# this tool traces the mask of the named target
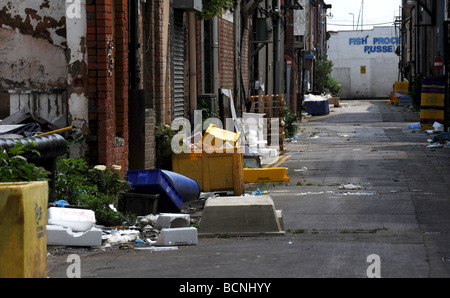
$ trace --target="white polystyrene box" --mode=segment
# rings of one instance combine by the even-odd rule
[[[102,230],[94,227],[85,232],[74,232],[69,228],[57,225],[46,225],[47,235],[47,245],[54,245],[77,246],[102,246]]]
[[[83,232],[87,231],[91,229],[95,223],[95,212],[91,210],[85,209],[67,208],[53,207],[48,208],[47,223],[50,225],[57,225],[69,228],[74,232]]]
[[[162,229],[158,238],[154,246],[167,246],[188,245],[194,245],[198,244],[198,235],[196,227],[186,227],[184,228],[176,228]]]
[[[165,228],[174,228],[189,227],[190,223],[190,215],[188,214],[172,213],[161,213],[158,217],[156,221],[156,228],[160,229]]]

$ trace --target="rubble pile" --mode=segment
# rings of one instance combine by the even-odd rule
[[[96,225],[94,211],[85,209],[68,208],[63,204],[59,204],[59,207],[50,207],[49,210],[47,224],[47,245],[54,246],[87,247],[106,249],[112,248],[127,249],[152,250],[165,250],[164,247],[173,247],[166,250],[173,250],[175,246],[184,245],[195,245],[198,243],[197,228],[193,227],[195,220],[191,220],[190,214],[186,213],[167,213],[151,214],[144,216],[139,216],[136,225],[132,226],[119,226],[111,227]]]

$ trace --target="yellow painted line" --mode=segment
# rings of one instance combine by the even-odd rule
[[[291,155],[287,155],[282,159],[281,160],[281,161],[274,165],[274,167],[278,167],[288,159],[292,156]]]
[[[274,167],[272,168],[278,167],[283,163],[289,158],[292,156],[290,155],[286,155],[282,157],[278,157],[277,161],[274,162],[270,164],[263,166],[263,168]]]
[[[269,168],[270,167],[280,160],[281,156],[278,156],[276,161],[273,162],[266,165],[263,165],[263,168]]]

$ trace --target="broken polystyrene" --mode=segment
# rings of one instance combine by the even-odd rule
[[[339,190],[340,189],[352,190],[361,189],[361,186],[352,184],[351,183],[349,184],[342,184],[339,186]]]
[[[158,216],[155,227],[158,229],[167,228],[172,228],[189,227],[190,223],[190,215],[188,214],[172,213],[162,213]]]
[[[132,242],[139,238],[140,231],[136,230],[111,230],[109,233],[102,235],[102,239],[107,243],[112,244],[118,244],[123,243]]]
[[[74,232],[69,228],[61,226],[55,225],[46,225],[47,239],[47,245],[53,245],[76,246],[100,246],[102,241],[102,230],[93,227],[89,230],[85,232]]]

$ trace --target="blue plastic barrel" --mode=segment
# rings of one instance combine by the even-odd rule
[[[183,199],[183,202],[187,202],[198,199],[200,195],[200,186],[196,181],[185,176],[171,171],[166,170],[162,170],[162,172],[166,177],[170,179],[176,190],[179,192]]]
[[[130,182],[134,190],[141,193],[154,194],[160,194],[160,200],[161,206],[165,208],[164,212],[171,212],[172,206],[179,211],[182,207],[183,203],[198,199],[200,195],[200,186],[196,181],[174,172],[158,169],[151,169],[147,170],[135,170],[127,172],[127,181]]]

